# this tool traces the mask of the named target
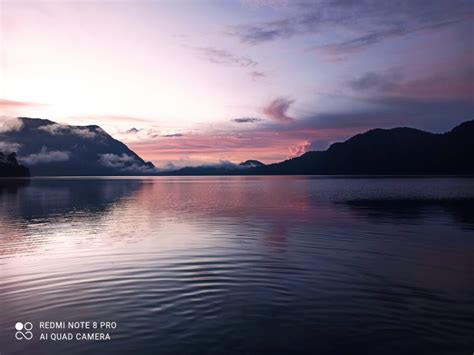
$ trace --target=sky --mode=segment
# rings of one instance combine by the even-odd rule
[[[474,118],[474,2],[458,0],[408,0],[374,1],[337,0],[303,1],[268,0],[216,1],[186,0],[84,1],[0,0],[0,121],[19,116],[46,118],[57,122],[76,125],[97,124],[143,157],[159,166],[195,165],[205,162],[257,160],[269,163],[300,155],[309,150],[324,150],[332,143],[376,127],[385,128],[407,126],[435,132],[444,132],[461,122]]]

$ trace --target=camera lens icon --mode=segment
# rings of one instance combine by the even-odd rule
[[[15,338],[18,340],[30,340],[33,338],[33,334],[31,330],[33,329],[33,324],[30,322],[21,323],[23,322],[17,322],[15,325],[16,332],[15,333]]]

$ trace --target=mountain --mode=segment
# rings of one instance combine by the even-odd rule
[[[18,164],[15,153],[5,154],[0,151],[0,177],[29,177],[30,173],[28,168],[22,165]]]
[[[161,173],[161,175],[183,175],[187,176],[208,175],[243,175],[248,170],[255,167],[264,166],[264,164],[256,160],[248,160],[239,164],[235,164],[228,161],[221,161],[220,163],[214,164],[203,165],[191,167],[185,167],[177,170],[165,172]]]
[[[362,175],[459,174],[474,174],[474,121],[466,121],[444,134],[435,134],[411,128],[375,129],[355,136],[341,143],[334,143],[325,151],[312,151],[295,158],[278,163],[267,165],[255,160],[248,160],[239,164],[235,164],[225,161],[218,164],[182,168],[178,170],[160,173],[164,175],[303,175],[317,174],[326,175]],[[29,167],[32,175],[156,175],[157,171],[151,162],[146,162],[124,144],[113,138],[98,126],[77,126],[63,125],[49,120],[30,118],[20,118],[5,127],[0,127],[0,148],[3,152],[0,156],[0,174],[14,174],[25,176],[29,170],[15,160]],[[15,151],[17,156],[11,155]]]
[[[32,175],[133,175],[153,174],[155,170],[153,164],[145,161],[120,141],[114,139],[101,128],[95,125],[85,126],[75,126],[59,124],[49,120],[23,117],[11,122],[8,126],[0,131],[0,146],[5,150],[17,152],[17,159],[23,164],[29,167]]]
[[[265,164],[257,160],[248,160],[244,162],[241,162],[239,165],[243,167],[249,168],[260,167],[265,165]]]
[[[373,174],[377,175],[442,174],[474,174],[474,120],[462,123],[445,134],[435,134],[411,128],[375,129],[355,136],[341,143],[334,143],[325,151],[314,151],[308,152],[299,157],[291,159],[278,163],[251,169],[247,172],[251,174],[290,175],[324,174],[368,175]]]

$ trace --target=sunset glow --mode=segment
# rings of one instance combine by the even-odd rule
[[[0,5],[0,115],[3,119],[19,116],[39,117],[70,124],[97,124],[128,145],[146,160],[151,160],[157,165],[225,161],[238,162],[248,159],[275,162],[312,150],[325,149],[329,144],[374,127],[409,126],[439,132],[474,116],[472,31],[473,7],[469,2],[459,2],[459,6],[436,0],[429,9],[419,11],[424,1],[408,2],[405,7],[335,1],[306,3],[283,1],[71,1],[19,1],[1,0]],[[345,21],[356,16],[359,21]]]

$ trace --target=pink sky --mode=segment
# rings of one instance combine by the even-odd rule
[[[406,125],[441,132],[461,121],[473,118],[473,47],[471,35],[474,9],[472,4],[454,1],[412,2],[405,7],[397,6],[396,1],[384,4],[345,4],[337,2],[299,4],[282,1],[133,1],[125,2],[97,1],[19,1],[3,0],[0,5],[0,120],[18,116],[40,117],[71,124],[97,124],[128,145],[144,158],[160,166],[169,162],[182,163],[210,162],[224,160],[236,162],[251,159],[274,162],[315,149],[325,149],[329,144],[370,128]]]

